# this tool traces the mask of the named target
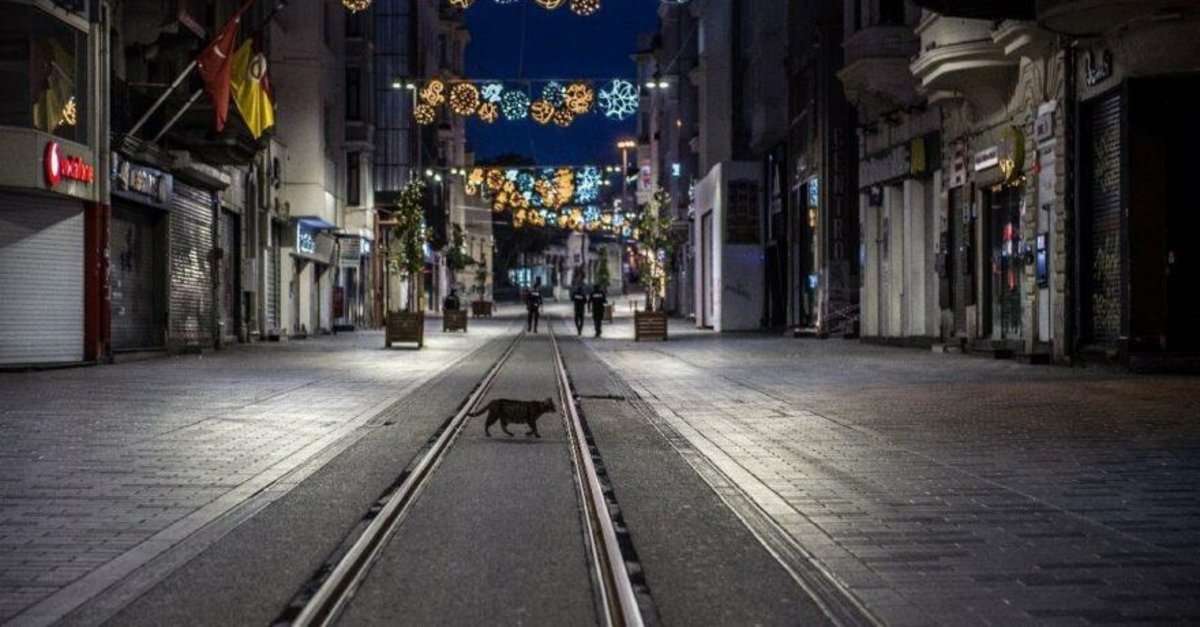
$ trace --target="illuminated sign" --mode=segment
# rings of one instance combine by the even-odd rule
[[[51,187],[58,185],[63,179],[73,180],[88,184],[93,182],[95,174],[93,166],[86,163],[78,156],[69,156],[63,157],[60,146],[52,141],[47,143],[44,154],[43,165],[47,184]]]
[[[297,223],[297,242],[296,246],[299,253],[312,255],[316,253],[316,237],[313,229],[303,223]]]

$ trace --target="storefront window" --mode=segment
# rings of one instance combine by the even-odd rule
[[[34,7],[0,2],[6,17],[0,24],[0,86],[0,125],[35,128],[69,140],[85,142],[87,101],[86,35],[54,17]]]

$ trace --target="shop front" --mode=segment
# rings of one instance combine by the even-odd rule
[[[121,155],[114,155],[111,173],[112,212],[109,245],[111,298],[110,317],[113,351],[124,352],[165,349],[167,344],[166,322],[168,225],[174,186],[173,176],[162,170],[134,162]]]
[[[333,298],[333,275],[331,271],[337,239],[328,231],[333,226],[316,219],[300,219],[293,222],[294,244],[291,250],[292,266],[289,285],[290,307],[290,335],[297,338],[332,330]]]
[[[33,4],[0,2],[5,19],[0,24],[0,37],[5,43],[4,63],[0,67],[0,154],[4,154],[0,178],[0,313],[0,367],[93,361],[104,357],[106,343],[100,332],[104,250],[108,213],[97,172],[102,167],[93,140],[95,86],[87,71],[95,52],[89,44],[87,15],[44,9]]]
[[[359,235],[339,235],[337,239],[338,261],[338,273],[332,296],[332,311],[334,331],[351,331],[369,325],[368,314],[370,309],[368,303],[371,292],[370,279],[371,260],[373,243],[370,239]]]

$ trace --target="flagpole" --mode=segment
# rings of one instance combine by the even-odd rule
[[[185,104],[164,126],[149,143],[157,143],[162,136],[172,128],[179,119],[194,103],[203,93],[204,89],[197,89],[191,97]]]
[[[149,119],[165,102],[174,91],[190,74],[197,67],[198,59],[193,59],[189,64],[170,85],[167,89],[141,117],[125,135],[127,137],[133,137]],[[158,133],[151,143],[156,142],[198,98],[198,94],[193,96],[183,108],[172,119],[163,130]],[[239,21],[241,17],[256,0],[246,0],[231,19]],[[286,0],[280,0],[262,25],[265,26],[286,3]],[[203,50],[207,50],[210,42]]]
[[[157,110],[192,71],[197,65],[197,60],[193,60],[183,71],[168,88],[125,135],[128,137],[133,137],[149,119],[153,113]]]

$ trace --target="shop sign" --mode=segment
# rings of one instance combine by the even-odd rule
[[[998,147],[998,164],[1006,180],[1013,180],[1023,171],[1024,163],[1025,138],[1024,133],[1020,128],[1010,127],[1003,132],[1001,143]]]
[[[953,189],[961,187],[966,184],[967,176],[967,170],[965,154],[960,150],[955,152],[951,162],[951,168],[949,182],[949,188]]]
[[[910,150],[909,146],[897,146],[881,154],[861,160],[859,166],[859,186],[866,187],[888,181],[902,178],[912,173]]]
[[[122,158],[118,155],[114,155],[112,176],[114,184],[114,190],[118,192],[128,192],[143,196],[152,203],[165,206],[169,202],[173,188],[173,176],[157,169],[136,164]]]
[[[1056,107],[1055,103],[1051,102],[1042,104],[1038,110],[1038,115],[1034,123],[1034,138],[1040,144],[1054,140],[1054,112]]]
[[[976,152],[973,159],[974,167],[974,171],[978,172],[999,166],[999,146],[993,146],[977,152]]]
[[[1084,54],[1084,75],[1085,81],[1088,86],[1095,86],[1111,76],[1113,63],[1111,52],[1105,49],[1099,51],[1089,50]]]
[[[316,252],[316,230],[300,221],[297,225],[297,230],[296,249],[299,254],[314,255]]]
[[[43,160],[44,172],[47,184],[51,187],[55,187],[64,179],[77,181],[86,184],[91,184],[94,180],[94,167],[84,162],[82,158],[72,155],[63,157],[60,145],[56,142],[50,140],[45,147]]]

